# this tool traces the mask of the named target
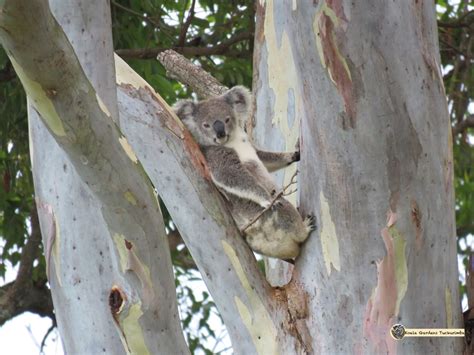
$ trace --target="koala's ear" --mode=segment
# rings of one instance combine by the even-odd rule
[[[251,95],[249,90],[243,86],[235,86],[224,94],[223,96],[227,103],[230,104],[239,115],[246,115],[250,111],[251,101]]]
[[[196,108],[196,104],[191,100],[180,100],[172,107],[177,116],[183,121],[193,118],[195,114]]]

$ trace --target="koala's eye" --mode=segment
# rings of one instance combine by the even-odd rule
[[[230,117],[228,117],[225,119],[225,123],[229,123],[230,119]]]
[[[204,123],[203,126],[206,128],[210,128],[210,125],[208,123]]]

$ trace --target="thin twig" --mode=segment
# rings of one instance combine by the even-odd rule
[[[286,196],[290,193],[287,193],[287,189],[291,186],[295,184],[296,184],[296,177],[299,171],[295,171],[295,172],[291,178],[289,183],[285,186],[283,188],[279,193],[275,195],[271,202],[269,206],[265,208],[261,211],[248,223],[241,229],[241,233],[245,233],[246,230],[253,224],[267,211],[274,205],[277,200],[283,196]],[[292,191],[296,193],[296,190]]]
[[[447,46],[449,48],[441,50],[446,51],[450,50],[455,52],[460,55],[466,56],[467,55],[458,48],[452,45],[448,42],[440,38],[439,41],[441,43]]]
[[[191,6],[186,19],[181,28],[180,35],[179,33],[178,45],[179,47],[183,47],[185,43],[186,37],[187,32],[192,21],[194,17],[195,11],[195,0],[192,0]]]
[[[158,28],[165,36],[174,41],[174,37],[170,33],[172,28],[162,21],[160,21],[158,16],[148,16],[143,13],[136,11],[125,6],[113,0],[111,0],[111,4],[119,9],[123,10],[123,11],[135,16],[148,23],[154,28]]]
[[[240,42],[250,40],[253,38],[253,34],[249,32],[242,32],[214,46],[178,46],[171,48],[164,47],[148,48],[139,48],[119,49],[115,50],[118,55],[125,59],[129,58],[138,59],[147,59],[156,58],[161,53],[170,49],[187,56],[205,56],[220,55],[230,57],[241,57],[248,52],[237,49],[229,48]]]
[[[122,10],[140,18],[146,22],[150,23],[151,25],[155,27],[160,28],[160,23],[155,22],[152,18],[149,17],[144,15],[144,14],[133,10],[127,7],[122,5],[115,1],[111,1],[112,5]]]
[[[44,351],[43,351],[45,344],[46,341],[51,332],[55,329],[56,325],[54,321],[53,323],[50,328],[49,328],[44,336],[40,346],[40,354],[44,354]]]

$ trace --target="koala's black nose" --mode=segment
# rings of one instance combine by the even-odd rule
[[[215,130],[217,137],[217,138],[221,138],[225,137],[225,126],[223,122],[218,120],[213,123],[213,129]]]

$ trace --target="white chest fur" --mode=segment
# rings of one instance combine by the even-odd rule
[[[248,136],[243,130],[239,129],[239,130],[234,132],[234,133],[230,139],[225,145],[226,147],[233,148],[238,155],[241,162],[255,161],[260,162],[255,149],[250,142]]]

